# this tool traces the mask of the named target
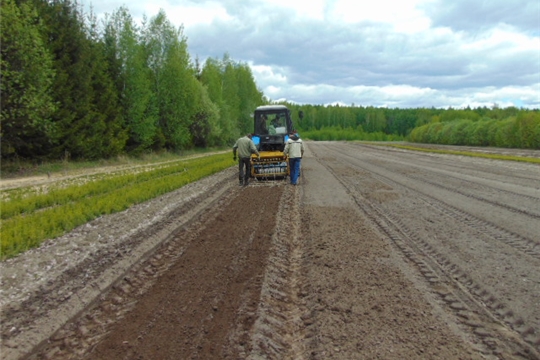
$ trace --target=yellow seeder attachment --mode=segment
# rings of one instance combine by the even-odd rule
[[[261,151],[258,159],[256,155],[252,155],[251,160],[251,176],[258,179],[274,179],[283,178],[289,175],[289,171],[288,160],[283,159],[284,154],[280,151]]]

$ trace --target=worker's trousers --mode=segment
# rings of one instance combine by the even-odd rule
[[[301,158],[289,158],[290,174],[290,183],[294,185],[296,185],[298,181],[299,175],[300,177],[300,172]]]
[[[246,185],[248,184],[251,171],[251,166],[250,157],[245,157],[243,158],[239,158],[239,179],[240,185]]]

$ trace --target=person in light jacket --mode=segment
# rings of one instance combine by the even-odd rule
[[[284,157],[289,158],[290,176],[290,183],[293,185],[297,185],[299,174],[300,176],[300,170],[301,160],[303,156],[304,152],[304,145],[302,141],[296,132],[290,134],[284,149]]]

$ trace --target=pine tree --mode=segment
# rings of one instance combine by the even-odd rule
[[[93,103],[96,116],[100,116],[105,125],[101,133],[95,134],[101,142],[100,150],[94,153],[88,152],[93,157],[106,158],[123,153],[128,135],[124,123],[124,115],[121,109],[119,99],[119,94],[114,84],[113,78],[117,75],[112,71],[113,69],[106,60],[105,53],[105,45],[97,29],[97,22],[95,16],[91,13],[89,16],[89,23],[87,28],[87,32],[90,39],[90,43],[91,55],[93,59],[91,63],[92,67],[92,77]]]
[[[34,0],[46,27],[48,41],[47,45],[53,56],[56,75],[54,85],[54,97],[58,105],[58,110],[55,114],[53,119],[58,129],[59,140],[50,157],[97,158],[104,154],[102,146],[102,135],[106,130],[106,124],[105,120],[96,107],[94,101],[93,80],[96,58],[92,53],[92,44],[86,33],[83,18],[76,5],[69,0]]]

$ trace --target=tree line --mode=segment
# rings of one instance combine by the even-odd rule
[[[1,33],[0,86],[1,106],[0,119],[1,159],[101,159],[123,154],[138,154],[150,151],[181,151],[194,148],[229,146],[241,135],[253,130],[252,112],[256,106],[271,102],[258,88],[248,64],[235,61],[226,53],[222,58],[208,58],[201,64],[189,56],[187,40],[182,28],[174,27],[163,11],[137,25],[124,5],[98,22],[93,12],[85,13],[75,0],[0,0],[2,10]],[[540,149],[540,114],[537,110],[491,107],[455,109],[418,108],[414,109],[380,108],[370,106],[312,105],[285,103],[292,110],[294,123],[304,136],[316,140],[403,140],[460,145],[473,145]]]
[[[405,140],[415,142],[454,145],[486,146],[540,149],[540,113],[537,108],[532,110],[513,107],[501,108],[495,104],[491,107],[463,108],[465,109],[415,108],[408,109],[334,105],[332,106],[287,104],[293,111],[295,122],[304,135],[316,140],[362,140],[385,141]]]
[[[126,153],[134,154],[150,151],[168,150],[179,151],[196,147],[208,147],[228,145],[240,135],[252,129],[251,114],[254,108],[264,102],[263,93],[257,88],[249,65],[235,61],[225,53],[222,59],[210,58],[202,64],[191,59],[183,29],[174,27],[163,11],[137,25],[126,7],[121,7],[99,22],[93,13],[85,13],[77,3],[71,0],[1,0],[2,15],[1,28],[1,150],[3,159],[18,157],[30,159],[48,158],[99,159]]]

